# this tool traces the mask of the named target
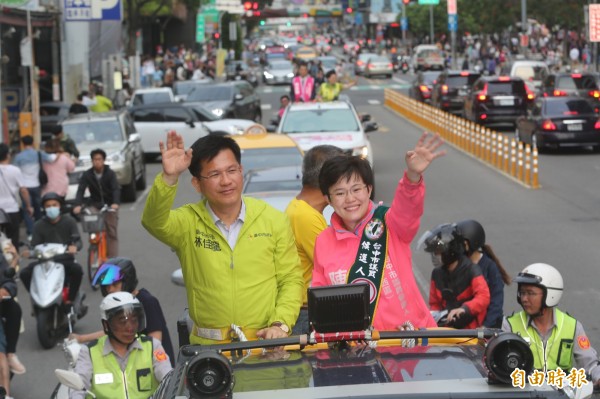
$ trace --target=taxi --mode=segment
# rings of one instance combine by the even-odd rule
[[[318,55],[315,49],[311,47],[306,46],[304,47],[300,47],[296,52],[295,57],[297,60],[308,61],[313,59],[317,57]]]
[[[293,139],[286,135],[271,133],[267,133],[265,129],[262,125],[256,124],[247,128],[244,134],[231,136],[240,147],[242,156],[242,165],[245,171],[269,168],[289,166],[299,166],[301,169],[303,158],[303,152]]]

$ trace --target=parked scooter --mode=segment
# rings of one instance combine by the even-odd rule
[[[75,316],[72,321],[74,323],[76,319],[81,319],[87,312],[87,307],[82,303],[86,295],[79,291],[72,307],[66,307],[64,303],[69,293],[69,287],[64,285],[65,277],[65,268],[63,262],[73,256],[67,252],[68,245],[54,243],[46,243],[35,246],[33,253],[33,258],[38,260],[33,269],[30,291],[33,313],[37,323],[37,336],[43,348],[49,349],[55,346],[60,339],[64,337],[69,326],[69,313],[73,312]]]

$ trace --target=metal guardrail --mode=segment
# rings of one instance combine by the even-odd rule
[[[471,155],[485,164],[525,186],[534,189],[540,189],[538,153],[537,148],[516,140],[505,135],[475,123],[413,99],[392,89],[385,89],[384,96],[386,106],[404,116],[414,123],[430,131],[438,133],[447,143],[460,150]]]

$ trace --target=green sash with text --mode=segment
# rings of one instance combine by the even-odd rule
[[[385,224],[385,215],[389,208],[384,206],[378,206],[374,212],[372,219],[368,222],[363,231],[356,258],[347,275],[347,284],[367,283],[370,288],[370,319],[372,325],[379,298],[387,257],[387,228]]]

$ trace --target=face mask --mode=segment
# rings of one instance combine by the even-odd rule
[[[58,207],[46,207],[45,210],[46,216],[51,219],[56,219],[60,214],[60,208]]]
[[[435,268],[443,266],[442,257],[440,254],[431,253],[431,257],[432,263]]]

